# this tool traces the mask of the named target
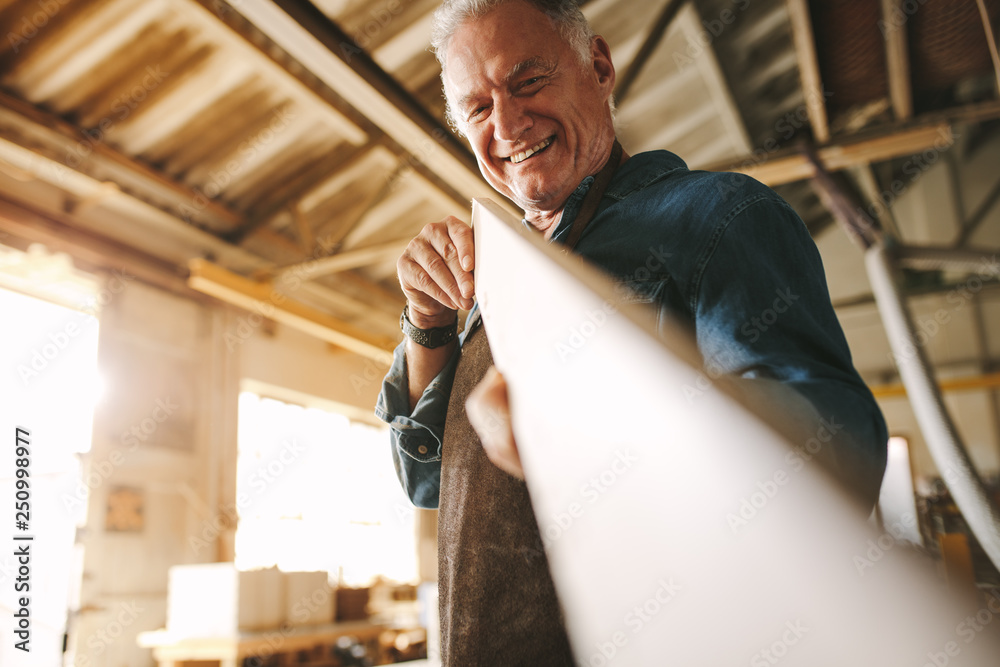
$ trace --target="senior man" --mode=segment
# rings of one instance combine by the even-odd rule
[[[871,507],[875,500],[885,463],[886,428],[875,401],[853,368],[848,347],[831,306],[820,257],[800,218],[776,193],[746,176],[689,171],[679,157],[665,150],[626,156],[615,138],[611,98],[616,76],[607,42],[592,31],[574,1],[551,0],[451,0],[437,10],[433,40],[452,123],[469,140],[486,181],[524,210],[524,225],[594,263],[626,285],[632,299],[650,303],[660,316],[689,323],[710,376],[727,375],[753,400],[779,405],[789,417],[789,433],[807,435],[825,427],[834,437],[821,454],[831,471]],[[406,335],[385,378],[376,411],[391,426],[393,459],[402,485],[416,506],[439,509],[439,581],[443,659],[447,665],[572,665],[573,661],[525,484],[508,422],[484,431],[482,444],[470,421],[487,406],[501,416],[507,398],[502,380],[491,370],[490,350],[473,297],[473,235],[467,224],[453,217],[425,226],[398,261],[399,280],[408,302],[400,323]],[[778,301],[784,311],[764,328],[752,324]],[[457,334],[457,310],[471,309],[462,335]],[[466,398],[486,376],[482,386],[466,411]]]

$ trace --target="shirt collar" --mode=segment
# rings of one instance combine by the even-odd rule
[[[686,163],[677,155],[665,150],[640,153],[631,157],[617,169],[604,195],[619,200],[623,199],[638,190],[675,172],[688,169]],[[563,241],[568,235],[573,223],[579,212],[584,198],[595,180],[595,176],[587,176],[567,199],[562,215],[556,229],[550,237],[550,241]],[[521,222],[528,230],[537,232],[536,228],[523,217]]]
[[[586,176],[566,201],[558,225],[548,241],[563,241],[568,234],[571,227],[581,208],[584,198],[595,180],[595,176]],[[532,231],[538,231],[526,218],[522,218],[522,225]]]

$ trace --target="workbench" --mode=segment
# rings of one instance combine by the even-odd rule
[[[165,629],[139,633],[137,641],[140,647],[153,649],[153,656],[159,667],[181,667],[186,661],[217,661],[220,667],[240,667],[244,659],[256,656],[265,657],[276,655],[286,656],[281,664],[296,664],[295,652],[333,645],[340,637],[353,636],[364,642],[374,641],[388,626],[364,621],[349,622],[285,628],[253,632],[241,632],[234,636],[216,637],[179,637],[172,635]]]

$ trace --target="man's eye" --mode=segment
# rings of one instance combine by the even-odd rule
[[[487,108],[486,106],[482,106],[475,109],[468,114],[468,120],[472,121],[480,117],[486,112]]]

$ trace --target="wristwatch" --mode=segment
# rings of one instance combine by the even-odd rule
[[[412,324],[408,317],[408,303],[402,311],[400,319],[400,327],[404,334],[414,342],[426,348],[433,349],[450,343],[457,334],[457,317],[455,323],[447,326],[425,329],[421,329]]]

